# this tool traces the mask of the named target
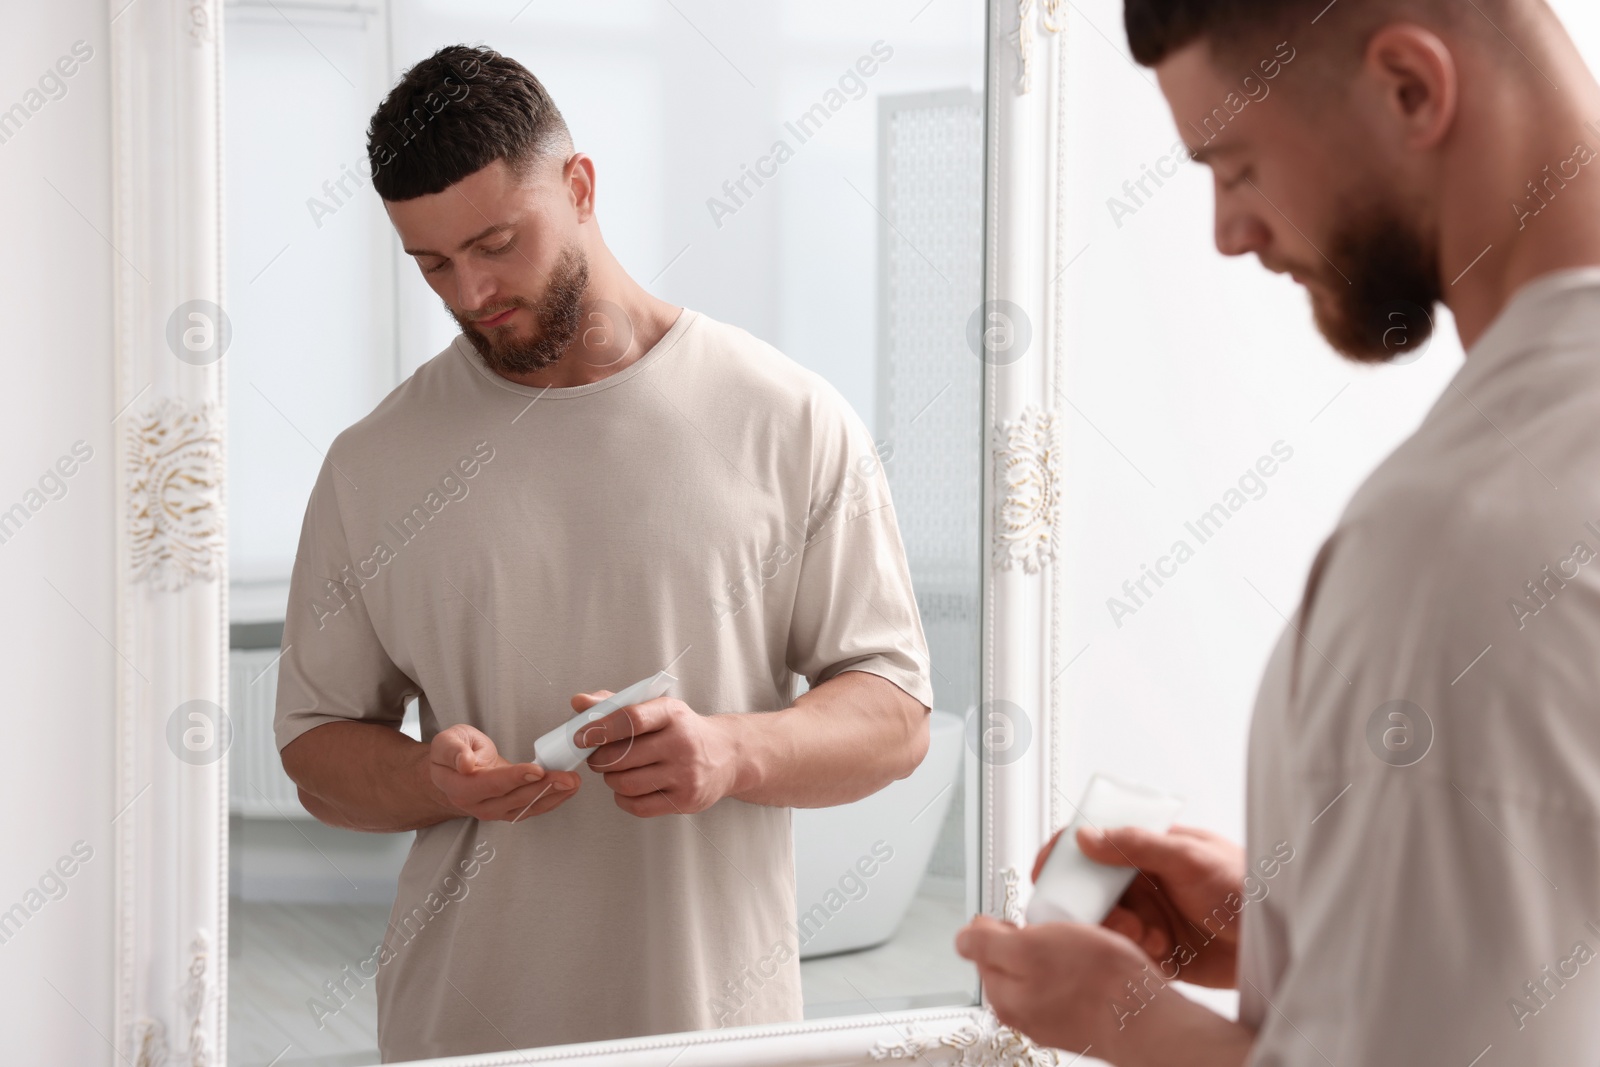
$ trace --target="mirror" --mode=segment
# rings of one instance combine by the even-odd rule
[[[908,75],[894,90],[935,102],[973,86],[935,63],[976,42],[948,2],[899,4],[842,47],[838,27],[880,17],[844,8],[735,12],[713,24],[688,1],[606,5],[603,25],[509,0],[473,25],[445,5],[140,2],[105,12],[111,143],[106,245],[115,297],[108,357],[75,412],[99,411],[109,387],[108,501],[79,500],[104,521],[84,580],[115,570],[115,618],[65,609],[75,588],[37,591],[83,642],[87,622],[107,648],[82,664],[86,708],[111,700],[114,724],[91,748],[91,767],[112,768],[111,796],[90,789],[70,810],[96,823],[107,865],[27,929],[18,959],[59,961],[31,971],[22,1047],[112,1047],[131,1062],[370,1062],[375,1055],[370,979],[346,976],[367,958],[337,939],[372,927],[365,888],[395,878],[405,834],[340,834],[296,812],[277,771],[270,720],[289,562],[311,484],[333,437],[444,347],[449,327],[347,169],[361,165],[360,126],[395,75],[440,40],[491,40],[539,68],[600,162],[608,239],[652,293],[749,330],[829,378],[884,451],[931,661],[936,706],[961,707],[966,592],[939,601],[933,591],[979,587],[978,719],[1005,700],[1031,718],[1033,746],[1014,760],[977,760],[967,748],[902,931],[935,877],[950,879],[987,915],[1016,917],[1039,842],[1065,819],[1083,777],[1141,753],[1162,782],[1191,795],[1198,823],[1237,826],[1241,712],[1255,673],[1232,652],[1277,630],[1316,537],[1362,467],[1413,421],[1449,346],[1390,373],[1400,387],[1385,404],[1334,362],[1280,360],[1287,315],[1307,340],[1310,328],[1252,264],[1211,259],[1207,186],[1189,171],[1127,215],[1124,184],[1171,164],[1169,117],[1112,38],[1115,2],[990,4],[983,105],[983,296],[1026,309],[1037,344],[981,368],[979,578],[963,584],[960,553],[941,571],[940,537],[964,539],[959,477],[937,485],[911,461],[954,471],[961,425],[936,423],[956,385],[896,409],[896,351],[963,368],[961,347],[889,348],[973,318],[960,299],[896,304],[896,284],[951,283],[959,213],[896,207],[896,194],[937,172],[862,165],[852,102],[717,229],[705,202],[762,155],[774,128],[817,101],[863,41],[892,42]],[[1049,1060],[966,995],[927,1007],[948,982],[895,972],[899,987],[806,983],[808,1022],[496,1054],[495,1062],[857,1064],[924,1057],[986,1064]],[[1132,619],[1113,600],[1281,438],[1297,451],[1267,492],[1153,600],[1144,588]],[[873,210],[856,244],[822,240],[843,212],[792,210],[813,169],[836,164],[856,187],[831,192]],[[181,324],[197,302],[229,308],[235,349],[197,352]],[[591,79],[654,90],[628,98],[651,122],[583,114]],[[603,144],[614,128],[662,157],[648,183]],[[63,182],[52,208],[73,227],[101,218]],[[687,151],[660,131],[682,127],[690,99],[711,115]],[[890,941],[801,962],[843,967],[895,945]],[[1182,327],[1188,321],[1236,323],[1245,345]],[[830,935],[885,883],[868,880],[868,898],[841,894]],[[1585,48],[1599,38],[1594,17],[1562,3]],[[752,145],[723,138],[774,102]],[[959,865],[944,860],[953,810],[964,822]],[[1173,294],[1190,316],[1147,314],[1156,292]],[[320,881],[321,925],[292,897]],[[83,960],[73,983],[38,981]],[[112,988],[93,983],[110,945]],[[100,160],[95,118],[79,140]],[[290,150],[240,156],[253,139]],[[878,160],[882,112],[865,142]],[[770,92],[752,94],[729,63]],[[401,727],[421,733],[421,704]],[[259,981],[276,964],[290,982]],[[818,272],[816,248],[837,251]]]
[[[730,1026],[784,1020],[770,984],[798,959],[799,1021],[978,1003],[976,976],[951,939],[979,905],[979,745],[984,552],[985,368],[968,334],[984,302],[986,7],[971,0],[885,4],[642,0],[595,5],[236,1],[225,4],[226,250],[229,319],[229,679],[228,1062],[237,1066],[378,1063],[378,989],[389,982],[390,1061],[678,1031],[691,1016]],[[534,870],[528,842],[558,833],[562,815],[632,821],[589,770],[570,806],[494,829],[453,871],[413,842],[445,831],[361,833],[312,818],[281,766],[274,726],[281,670],[297,655],[284,639],[290,584],[308,502],[336,438],[410,377],[472,354],[397,236],[370,181],[365,145],[371,114],[402,72],[448,43],[484,44],[526,65],[546,87],[596,171],[597,217],[615,260],[648,292],[708,324],[742,330],[821,378],[865,430],[864,472],[881,466],[910,577],[932,691],[928,752],[914,772],[852,803],[788,809],[723,800],[751,822],[750,859],[735,863],[709,812],[659,817],[644,841],[682,856],[621,854],[584,869],[611,838],[583,837],[562,845],[596,893],[594,911],[519,908],[514,873]],[[436,614],[404,632],[471,650],[480,670],[527,685],[530,720],[566,716],[572,694],[540,676],[579,677],[579,664],[552,665],[523,636],[540,633],[538,584],[497,584],[481,565],[518,517],[489,507],[447,522],[530,472],[475,452],[486,479],[455,478],[437,512],[451,549],[397,550],[388,586],[364,591],[390,651],[396,618]],[[648,633],[686,612],[739,614],[782,565],[735,513],[717,522],[724,543],[674,557],[671,509],[653,506],[637,548],[706,571],[698,603],[631,603],[598,572],[588,582],[607,611],[642,612]],[[608,876],[689,900],[696,891],[652,882],[661,870],[699,868],[701,894],[730,887],[742,894],[679,909],[707,926],[681,937],[703,957],[694,966],[650,948],[680,943],[606,911]],[[460,717],[439,678],[441,655],[394,651],[397,685],[379,693],[415,740]],[[339,492],[392,495],[395,516],[415,502],[380,471],[448,472],[459,456],[428,450],[371,464]],[[541,432],[536,388],[483,414],[487,454],[523,457],[517,435]],[[741,962],[716,949],[782,900],[785,942]],[[708,643],[649,663],[690,681],[726,669]],[[648,1010],[591,994],[643,972],[662,994]],[[541,1033],[527,1027],[537,1004],[582,992],[583,1003]],[[587,925],[593,950],[541,967],[539,951]],[[805,689],[781,657],[737,669],[779,677],[776,691]],[[688,425],[663,454],[704,457],[704,430]],[[717,584],[707,563],[721,553],[749,564]],[[452,944],[494,951],[470,963],[449,962]],[[608,630],[586,617],[569,623],[601,645]],[[549,567],[582,575],[585,559],[551,557]],[[522,516],[553,534],[570,515]],[[495,973],[505,995],[486,999],[481,971]],[[617,689],[635,678],[605,675],[582,685]],[[680,519],[697,538],[712,526],[693,514]],[[461,599],[432,602],[418,590],[443,588]]]

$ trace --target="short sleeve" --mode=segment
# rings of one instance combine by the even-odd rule
[[[867,429],[844,401],[830,390],[814,427],[810,504],[787,650],[787,666],[814,687],[847,670],[865,671],[889,680],[928,708],[933,702],[926,641],[885,473]]]
[[[356,721],[400,725],[406,701],[417,689],[386,653],[370,619],[344,529],[335,481],[340,476],[330,459],[325,461],[312,491],[291,576],[277,686],[274,726],[278,750],[315,727],[334,721]]]

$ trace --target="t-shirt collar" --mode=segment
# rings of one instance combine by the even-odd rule
[[[1600,300],[1600,266],[1585,266],[1559,270],[1536,277],[1517,290],[1488,328],[1467,351],[1467,368],[1496,363],[1549,337],[1560,324],[1558,315],[1554,314],[1557,306],[1574,293],[1587,291]]]
[[[697,313],[684,307],[672,325],[655,345],[626,368],[596,381],[577,386],[560,388],[528,386],[508,380],[488,367],[481,355],[464,333],[458,334],[452,345],[459,354],[483,378],[497,387],[526,396],[548,399],[566,399],[590,395],[619,385],[640,373],[665,356],[689,329],[697,317]]]

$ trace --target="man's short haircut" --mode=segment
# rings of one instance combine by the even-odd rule
[[[437,193],[500,158],[520,177],[526,177],[535,162],[555,155],[563,159],[572,152],[572,139],[563,117],[540,81],[524,65],[487,47],[454,45],[443,48],[410,68],[377,108],[367,130],[367,147],[373,187],[385,201],[400,201]]]
[[[1154,67],[1175,52],[1203,38],[1211,44],[1213,55],[1229,62],[1243,60],[1247,66],[1252,55],[1264,48],[1266,56],[1277,42],[1287,41],[1298,50],[1358,61],[1374,31],[1391,22],[1407,19],[1429,26],[1459,28],[1502,42],[1497,26],[1530,4],[1530,0],[1361,0],[1231,0],[1126,0],[1124,21],[1133,58],[1143,66]]]

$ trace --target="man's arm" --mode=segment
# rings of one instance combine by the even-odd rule
[[[402,832],[462,817],[512,822],[553,809],[576,791],[579,777],[574,772],[546,771],[532,763],[512,764],[499,755],[488,737],[470,726],[458,725],[443,730],[429,743],[415,741],[389,725],[349,721],[327,723],[307,731],[281,749],[282,764],[299,789],[300,802],[315,818],[330,825],[367,832]]]
[[[748,802],[775,806],[826,807],[858,800],[911,773],[921,764],[929,745],[928,709],[895,684],[875,674],[847,670],[798,697],[790,708],[770,713],[715,717],[731,733],[737,771],[729,795]]]
[[[823,807],[857,800],[914,771],[926,754],[929,741],[927,708],[892,682],[867,672],[847,670],[799,697],[791,707],[779,711],[701,715],[677,698],[663,697],[622,708],[579,730],[575,740],[580,747],[594,748],[586,763],[602,775],[623,809],[641,817],[699,812],[726,797],[772,806]],[[604,691],[574,696],[573,707],[581,712],[610,694]]]

